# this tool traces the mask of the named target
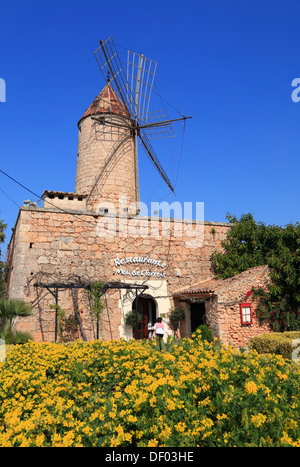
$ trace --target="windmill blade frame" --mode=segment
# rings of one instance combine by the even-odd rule
[[[100,41],[100,46],[95,50],[94,54],[100,69],[105,80],[115,88],[115,91],[127,110],[130,116],[130,127],[135,140],[135,161],[136,183],[137,191],[139,192],[138,170],[137,147],[137,138],[139,137],[143,148],[155,167],[173,193],[174,189],[170,180],[163,168],[148,138],[162,138],[176,136],[171,123],[180,120],[184,120],[192,117],[186,117],[170,120],[161,120],[166,114],[149,112],[149,107],[153,84],[157,66],[157,62],[147,58],[142,54],[138,54],[128,50],[127,69],[127,75],[125,74],[121,60],[112,37],[111,36],[105,41]],[[99,119],[99,123],[111,123],[105,119]]]
[[[150,100],[155,76],[157,66],[157,62],[147,58],[142,54],[138,54],[129,50],[128,49],[127,68],[127,81],[130,89],[135,92],[135,119],[144,123],[148,122],[148,116]]]
[[[173,193],[175,192],[171,182],[168,177],[161,164],[155,153],[151,144],[144,130],[140,130],[140,135],[139,133],[141,144],[142,146],[147,155],[162,177],[166,183]]]
[[[114,42],[112,37],[110,37],[105,41],[100,40],[100,46],[94,51],[94,55],[105,81],[109,80],[109,82],[115,85],[115,90],[128,111],[132,115],[134,112],[134,98],[127,81],[125,72]]]

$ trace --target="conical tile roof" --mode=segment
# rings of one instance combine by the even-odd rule
[[[113,114],[121,115],[121,116],[129,118],[130,116],[128,111],[114,90],[108,82],[99,94],[88,108],[83,115],[80,120],[88,116],[106,113]]]

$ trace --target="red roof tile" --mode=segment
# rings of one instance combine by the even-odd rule
[[[106,85],[92,103],[88,108],[83,115],[80,120],[88,116],[97,114],[101,114],[105,113],[121,115],[125,117],[129,118],[130,116],[128,111],[117,95],[113,88],[112,88],[108,82]]]
[[[45,190],[42,195],[43,198],[51,196],[51,195],[56,196],[62,195],[63,196],[73,196],[74,198],[83,197],[81,198],[85,198],[89,195],[86,195],[70,192],[55,191]]]
[[[173,296],[187,295],[203,293],[211,293],[216,292],[223,288],[227,288],[236,283],[244,280],[249,279],[262,273],[268,271],[268,266],[260,266],[251,268],[233,277],[226,279],[217,279],[214,277],[185,288],[177,291]]]

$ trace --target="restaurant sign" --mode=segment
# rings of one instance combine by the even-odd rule
[[[164,278],[166,274],[165,269],[167,265],[166,263],[159,259],[155,259],[147,256],[128,256],[122,258],[116,257],[114,260],[114,264],[116,268],[116,274],[125,275],[127,276],[149,278],[149,277],[160,278]],[[134,266],[134,269],[131,267]]]

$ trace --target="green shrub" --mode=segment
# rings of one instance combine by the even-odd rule
[[[28,333],[23,332],[19,331],[15,331],[9,330],[4,335],[5,344],[10,345],[24,344],[30,340],[33,340],[30,334]]]
[[[199,326],[198,327],[196,331],[201,331],[201,339],[210,342],[214,341],[213,340],[213,334],[211,330],[207,325],[204,324]]]
[[[183,310],[182,311],[179,307],[175,307],[172,311],[170,317],[170,321],[174,326],[174,324],[176,325],[177,324],[185,318],[185,314]]]
[[[300,338],[300,331],[286,331],[288,332],[263,334],[263,335],[252,338],[249,343],[249,347],[254,350],[261,354],[264,353],[270,353],[280,355],[287,359],[291,359],[292,353],[294,349],[292,345],[294,339]]]
[[[125,320],[125,324],[131,326],[135,327],[136,325],[136,310],[132,309],[127,315],[126,313]],[[142,320],[142,316],[141,313],[138,312],[138,321],[140,321]]]

